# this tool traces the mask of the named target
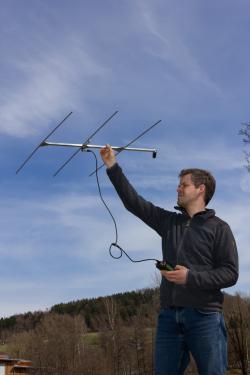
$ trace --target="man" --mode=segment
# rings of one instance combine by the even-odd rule
[[[225,375],[227,367],[227,336],[222,312],[223,296],[221,289],[229,287],[235,284],[238,278],[238,255],[233,235],[228,224],[216,216],[214,210],[205,208],[215,192],[215,179],[209,172],[199,169],[187,169],[180,172],[180,182],[177,188],[178,198],[176,209],[180,212],[171,212],[154,205],[138,195],[125,176],[116,161],[115,154],[110,146],[106,145],[101,151],[102,158],[107,168],[108,175],[124,205],[128,210],[141,219],[162,237],[162,244],[163,260],[167,261],[175,267],[173,271],[161,271],[162,279],[160,290],[161,308],[158,319],[155,354],[155,375],[183,375],[189,361],[189,353],[191,352],[197,366],[200,375]]]

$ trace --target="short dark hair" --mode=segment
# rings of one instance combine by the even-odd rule
[[[206,185],[205,186],[205,204],[207,205],[213,196],[215,191],[216,185],[216,181],[212,174],[209,171],[201,169],[195,168],[191,168],[187,169],[184,169],[180,171],[179,177],[183,177],[184,175],[191,174],[191,178],[193,183],[194,183],[195,187],[199,187],[202,184]]]

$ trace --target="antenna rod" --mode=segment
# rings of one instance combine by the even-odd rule
[[[43,139],[43,140],[32,152],[25,160],[21,165],[16,171],[16,174],[20,173],[19,172],[32,157],[41,145],[57,130],[67,119],[73,112],[71,111],[55,128],[51,131],[47,137]]]
[[[81,148],[81,151],[86,151],[86,149],[101,149],[106,146],[102,145],[91,144],[87,144],[81,145],[83,144],[67,143],[49,142],[45,142],[40,146],[42,147],[47,146],[66,147]],[[140,152],[144,152],[157,153],[157,151],[154,147],[154,149],[150,148],[144,148],[128,147],[124,148],[124,146],[111,146],[113,150],[120,151],[122,150]]]
[[[78,150],[73,153],[70,157],[70,158],[66,160],[62,166],[54,173],[53,177],[57,176],[60,171],[75,157],[78,153],[79,152],[84,148],[84,145],[88,143],[94,135],[106,125],[118,112],[119,111],[115,111],[100,127],[98,127],[96,131],[89,137],[88,137],[86,141],[82,143],[82,144],[78,149]]]
[[[151,126],[145,130],[135,138],[126,145],[119,150],[116,154],[116,156],[123,151],[133,143],[144,135],[161,122],[161,120],[159,120]],[[104,163],[99,167],[94,171],[88,176],[90,177],[103,167],[105,164]],[[154,152],[153,154],[154,158],[156,155]]]

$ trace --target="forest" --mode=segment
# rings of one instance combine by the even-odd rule
[[[63,304],[53,305],[49,311],[30,312],[23,314],[1,319],[0,324],[1,351],[6,352],[14,357],[32,359],[35,374],[42,375],[67,375],[149,375],[153,373],[154,359],[154,346],[155,330],[159,308],[159,288],[148,288],[146,289],[90,299],[84,299]],[[228,374],[248,374],[248,356],[250,331],[250,300],[248,296],[237,295],[233,296],[225,294],[224,313],[228,332],[229,346],[229,365]],[[197,374],[194,362],[192,360],[185,374]]]

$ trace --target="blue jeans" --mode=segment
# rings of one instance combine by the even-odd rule
[[[160,310],[157,328],[155,354],[155,366],[154,375],[183,375],[189,363],[190,358],[188,353],[191,353],[196,363],[198,369],[199,375],[225,375],[227,367],[227,335],[224,321],[223,314],[219,312],[209,312],[192,308],[168,308]]]

